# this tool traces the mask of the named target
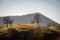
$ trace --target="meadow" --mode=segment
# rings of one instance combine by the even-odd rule
[[[9,27],[4,26],[0,26],[0,40],[60,40],[60,27],[53,27],[55,26],[49,27],[39,26],[31,24],[15,24],[17,25],[7,26]]]

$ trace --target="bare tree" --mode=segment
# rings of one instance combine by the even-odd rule
[[[9,16],[5,16],[7,17],[3,17],[3,24],[5,24],[8,28],[9,23],[11,27],[12,26],[13,20],[12,18],[11,20]]]
[[[33,20],[30,22],[33,23],[31,24],[36,23],[38,26],[41,21],[41,18],[40,13],[35,13]]]
[[[10,19],[9,23],[10,25],[11,27],[13,23],[13,19]]]

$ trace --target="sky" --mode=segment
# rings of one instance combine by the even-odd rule
[[[6,16],[10,15],[8,16],[13,15],[11,16],[20,15],[20,16],[23,15],[29,14],[33,13],[38,12],[53,20],[58,23],[60,23],[60,0],[0,0],[0,17],[2,16]]]

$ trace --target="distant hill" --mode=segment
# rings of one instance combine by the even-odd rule
[[[31,24],[31,20],[33,19],[35,14],[33,13],[34,14],[29,14],[21,16],[10,16],[11,19],[12,17],[13,21],[14,19],[13,24]],[[56,26],[59,26],[60,24],[54,21],[43,15],[39,13],[40,17],[41,17],[41,21],[40,25],[43,26],[47,26],[49,24],[47,23],[53,24],[54,22]],[[2,20],[4,18],[0,17],[0,26],[2,26],[3,25]]]

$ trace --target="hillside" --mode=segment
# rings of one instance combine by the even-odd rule
[[[0,27],[0,40],[60,40],[60,27],[49,27],[39,26],[31,24],[16,24],[18,25],[13,25],[11,28],[10,26],[8,27],[5,26],[4,28],[4,26]]]
[[[35,14],[38,14],[36,13],[31,13],[33,14],[29,14],[21,16],[10,16],[11,19],[13,19],[13,23],[14,25],[17,24],[31,24],[31,22],[33,19]],[[40,15],[41,19],[40,25],[43,26],[47,26],[50,22],[51,26],[54,22],[56,26],[60,26],[60,24],[49,18],[45,16],[40,13],[37,13]],[[3,26],[3,17],[0,17],[0,26]]]

